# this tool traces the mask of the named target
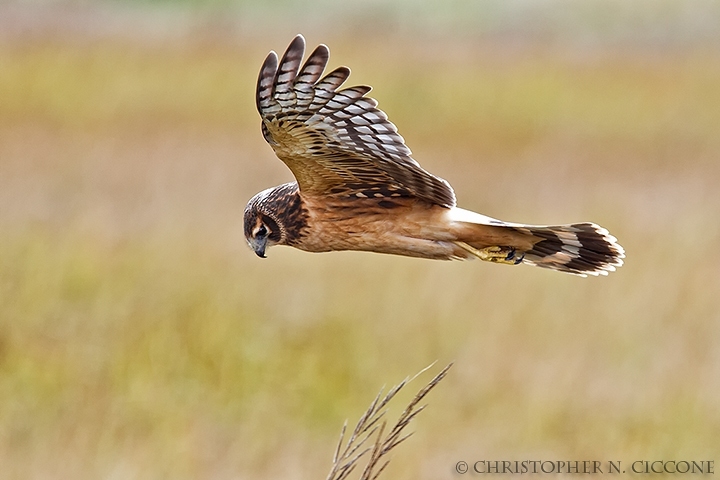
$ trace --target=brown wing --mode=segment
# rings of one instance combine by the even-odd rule
[[[348,67],[339,67],[321,78],[329,57],[329,49],[324,45],[317,46],[300,69],[305,49],[305,39],[299,34],[291,43],[279,64],[276,52],[270,52],[263,65],[258,80],[256,103],[262,119],[263,135],[280,159],[290,167],[303,193],[320,195],[369,197],[417,197],[432,203],[448,207],[455,206],[454,192],[447,182],[427,172],[411,157],[411,153],[396,128],[377,107],[377,101],[365,96],[372,88],[368,86],[358,86],[337,90],[350,75]]]

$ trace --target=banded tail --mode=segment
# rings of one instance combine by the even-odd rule
[[[517,230],[540,238],[531,249],[525,252],[523,263],[584,276],[591,275],[595,276],[605,275],[623,265],[624,249],[617,243],[617,239],[605,229],[593,223],[580,223],[569,225],[538,227],[531,226],[523,227],[513,227]]]
[[[605,275],[623,265],[624,249],[606,229],[593,223],[582,223],[553,226],[538,226],[507,223],[455,207],[454,220],[459,221],[458,237],[457,245],[467,252],[484,260],[493,262],[513,264],[523,263],[582,276],[591,276]]]

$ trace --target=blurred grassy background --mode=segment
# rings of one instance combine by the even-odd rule
[[[720,431],[720,191],[720,10],[716,3],[700,1],[378,2],[339,6],[334,2],[137,1],[122,2],[6,2],[0,6],[0,463],[3,478],[325,478],[341,423],[358,417],[381,386],[392,384],[436,360],[458,362],[416,425],[417,434],[397,452],[386,478],[449,478],[458,459],[718,460]],[[292,178],[261,137],[253,96],[258,67],[269,49],[281,51],[298,31],[313,45],[322,42],[332,47],[331,65],[351,65],[351,82],[368,84],[423,166],[453,183],[461,206],[511,221],[546,224],[594,220],[612,231],[627,250],[627,265],[606,279],[583,279],[525,267],[435,262],[358,253],[311,254],[275,247],[262,262],[244,245],[241,220],[246,201],[256,192]]]

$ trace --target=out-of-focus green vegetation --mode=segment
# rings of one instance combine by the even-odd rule
[[[448,32],[428,39],[406,33],[355,35],[321,23],[302,24],[268,35],[215,36],[202,26],[176,40],[68,33],[6,37],[0,43],[0,462],[3,478],[322,478],[329,467],[338,429],[346,417],[353,422],[378,390],[436,360],[457,364],[387,471],[387,478],[441,478],[450,476],[455,462],[486,459],[713,460],[720,431],[720,268],[719,184],[720,180],[720,50],[709,44],[658,46],[513,43],[513,38],[468,38]],[[612,231],[627,250],[627,264],[608,278],[583,279],[521,266],[435,262],[359,253],[307,254],[278,246],[262,261],[244,246],[241,218],[246,200],[259,190],[292,178],[261,138],[253,96],[257,70],[268,49],[282,50],[299,29],[312,45],[323,41],[332,47],[331,65],[350,64],[353,83],[367,83],[425,168],[451,181],[462,206],[507,220],[532,223],[596,221]]]

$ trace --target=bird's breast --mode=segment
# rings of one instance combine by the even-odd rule
[[[436,240],[442,229],[437,220],[446,209],[413,199],[402,198],[389,200],[371,199],[324,199],[304,198],[308,216],[307,233],[295,247],[312,252],[324,252],[336,250],[358,250],[416,256],[438,256]],[[440,255],[445,256],[445,247]]]

